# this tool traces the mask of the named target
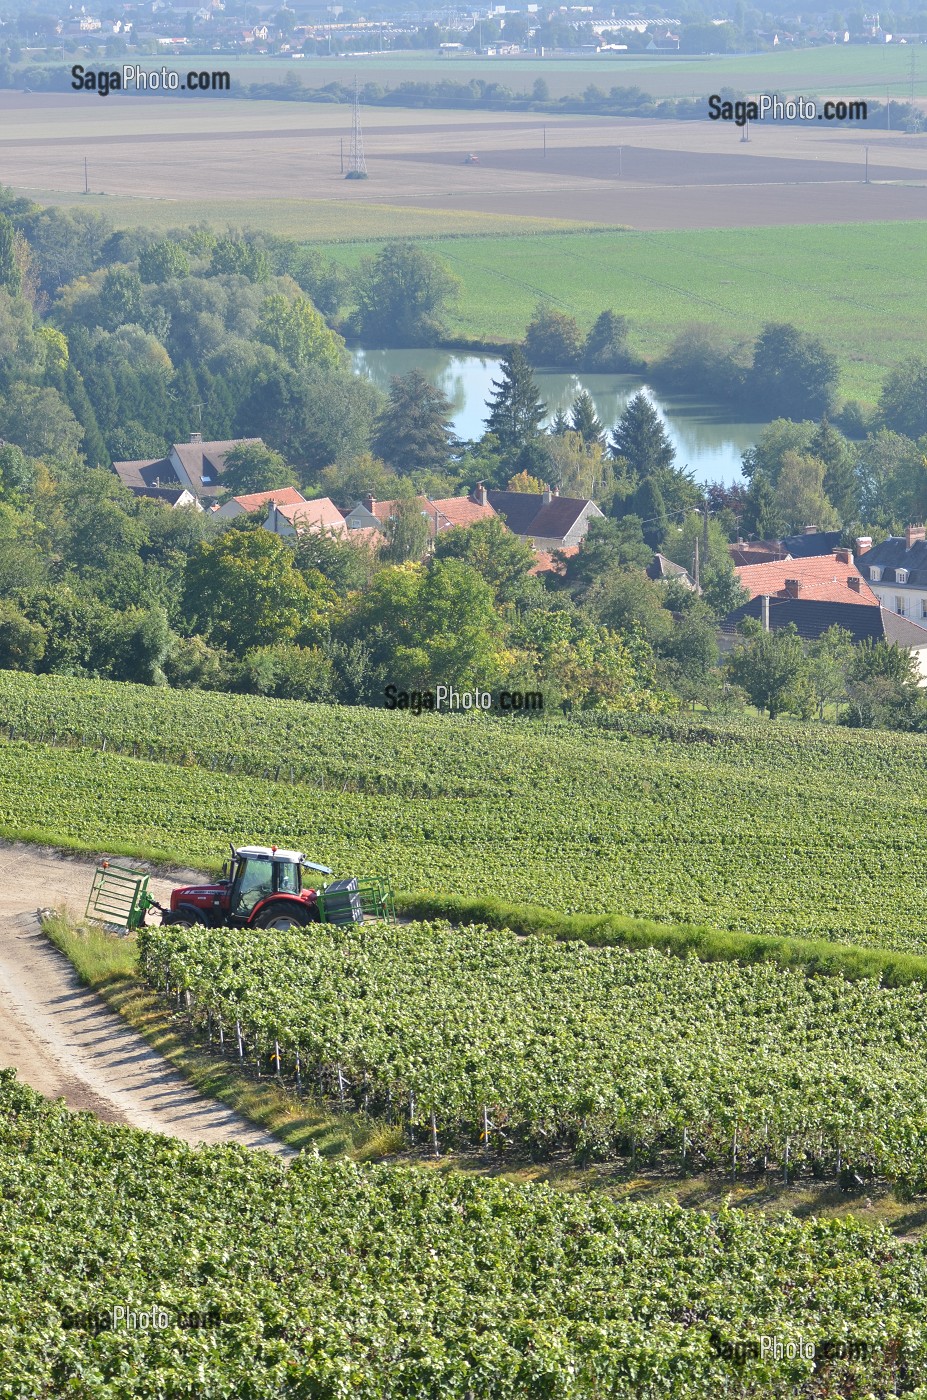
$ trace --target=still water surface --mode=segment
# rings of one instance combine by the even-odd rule
[[[594,400],[598,416],[608,429],[614,426],[629,401],[642,387],[659,413],[676,450],[676,465],[690,468],[698,481],[734,481],[741,476],[741,453],[756,442],[765,425],[742,421],[720,406],[698,398],[653,391],[641,377],[633,375],[537,372],[535,376],[550,419],[561,409],[567,413],[578,392],[584,387]],[[353,350],[354,370],[367,375],[381,390],[388,391],[391,377],[419,369],[429,381],[442,389],[453,405],[453,424],[460,439],[474,439],[483,433],[492,380],[500,378],[500,361],[494,358],[429,349]]]

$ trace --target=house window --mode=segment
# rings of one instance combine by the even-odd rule
[[[895,598],[895,612],[903,616],[904,612],[904,597],[896,595]]]
[[[869,578],[873,581],[879,581],[881,578],[882,569],[877,566],[869,566]]]
[[[921,599],[921,618],[927,618],[927,599]]]
[[[907,583],[910,572],[905,569],[898,569],[896,572],[896,582],[903,584]]]

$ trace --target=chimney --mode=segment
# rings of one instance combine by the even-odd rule
[[[924,541],[927,530],[924,525],[908,525],[905,532],[906,549],[910,550],[915,543]]]
[[[201,444],[203,440],[201,432],[191,432],[190,439],[190,444]]]
[[[797,579],[786,579],[784,586],[787,595],[792,598],[798,598],[801,590],[801,581]]]
[[[872,538],[867,536],[856,538],[855,542],[856,552],[857,556],[862,556],[872,548]]]
[[[857,593],[861,593],[861,579],[859,575],[850,575],[847,580],[848,588]]]
[[[559,496],[559,487],[555,485],[552,489],[552,494],[555,499]]]
[[[553,494],[549,485],[545,485],[545,488],[542,497],[543,504],[549,504],[553,498]]]
[[[484,483],[481,481],[476,483],[471,493],[471,498],[477,505],[484,506],[488,504],[488,494]]]
[[[368,493],[363,500],[363,505],[371,514],[375,514],[375,507],[376,503],[375,498],[372,494]]]
[[[814,523],[810,525],[805,525],[803,529],[803,535],[809,535],[817,533],[817,527]]]
[[[761,612],[762,628],[764,632],[769,632],[770,628],[770,599],[769,595],[762,595],[761,600]]]
[[[852,562],[852,558],[851,551],[847,549],[839,549],[835,551],[835,556],[838,562],[849,566]]]

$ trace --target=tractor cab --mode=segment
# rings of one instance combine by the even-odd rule
[[[331,875],[331,869],[306,860],[302,853],[290,850],[254,846],[233,848],[233,856],[226,876],[229,890],[228,915],[249,921],[257,906],[273,896],[289,896],[302,899],[303,893],[302,873],[304,869]]]

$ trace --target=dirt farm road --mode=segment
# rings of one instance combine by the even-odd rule
[[[290,1156],[282,1144],[223,1105],[196,1093],[176,1071],[91,990],[81,985],[70,963],[42,934],[38,911],[53,908],[83,915],[95,863],[60,855],[48,849],[0,843],[0,1067],[16,1067],[20,1079],[49,1098],[63,1097],[71,1109],[89,1110],[105,1121],[157,1131],[192,1144],[234,1143]],[[157,877],[151,880],[151,889],[158,899],[166,897],[173,882]]]

